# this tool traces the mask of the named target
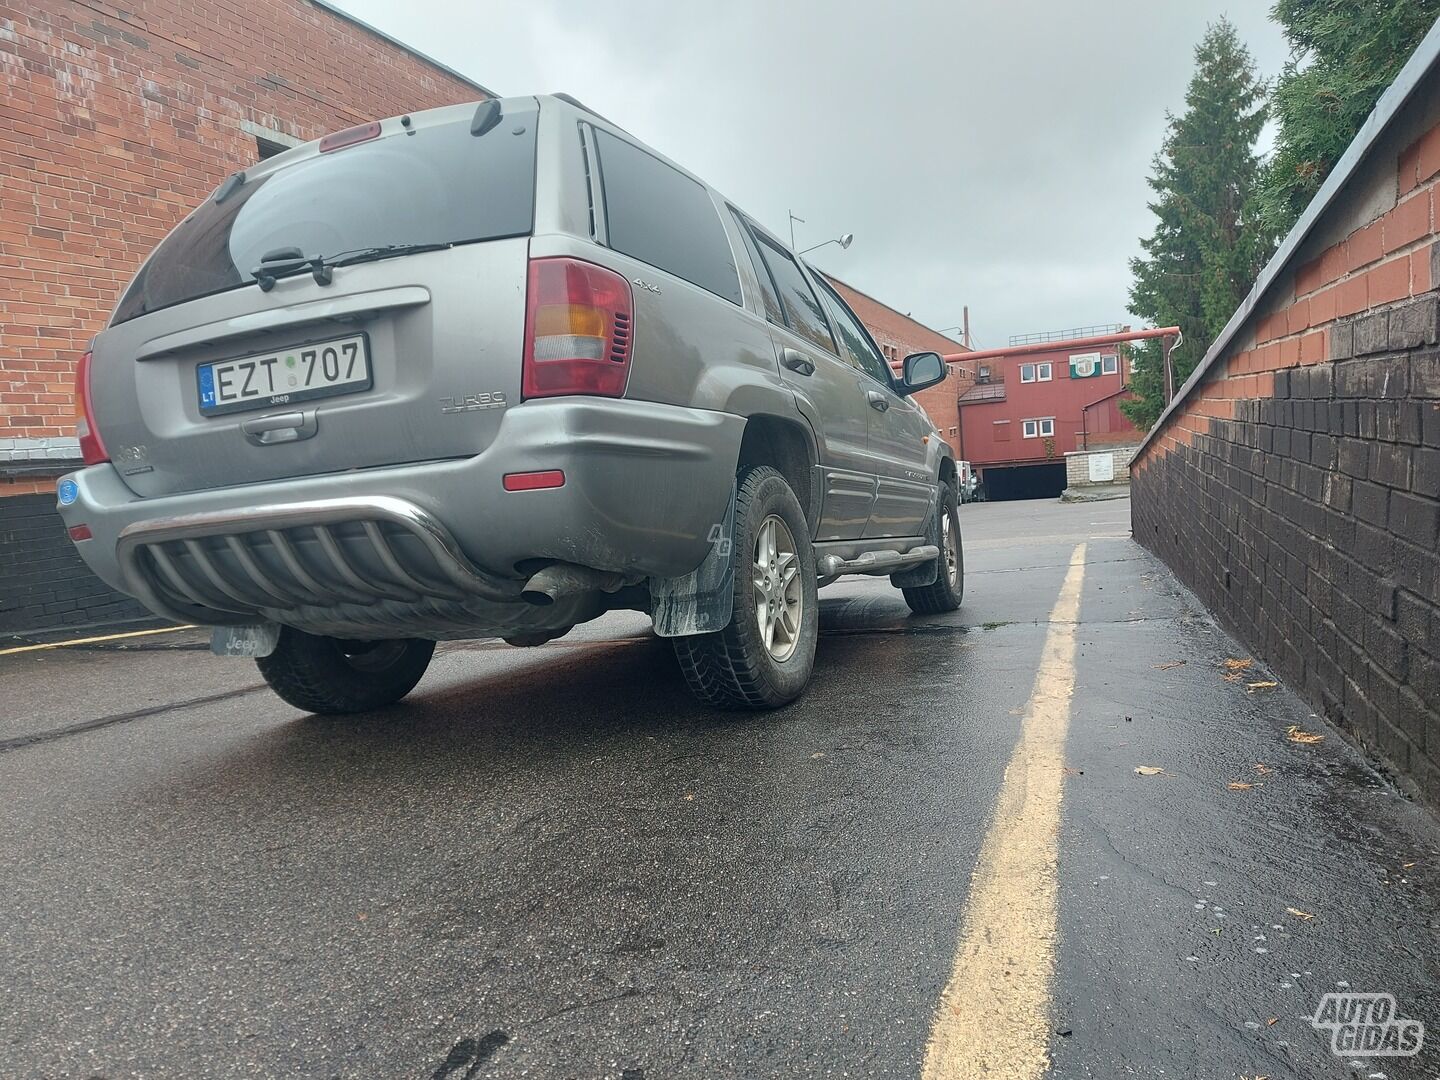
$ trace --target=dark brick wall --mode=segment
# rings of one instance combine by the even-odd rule
[[[34,494],[0,499],[0,634],[111,623],[153,616],[137,603],[109,589],[83,564],[55,509],[53,494]]]
[[[1433,805],[1440,806],[1440,433],[1440,306],[1434,294],[1391,308],[1371,311],[1331,326],[1328,362],[1274,371],[1272,393],[1234,401],[1233,417],[1207,416],[1186,442],[1151,457],[1133,477],[1135,537],[1162,557],[1206,605],[1282,677]]]

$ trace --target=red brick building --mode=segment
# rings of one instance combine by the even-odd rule
[[[980,472],[991,498],[1054,496],[1066,487],[1065,454],[1075,451],[1125,443],[1137,444],[1142,436],[1118,409],[1126,396],[1130,372],[1128,353],[1122,343],[1103,343],[1104,337],[1067,337],[1064,331],[1057,335],[1034,335],[1042,340],[1004,349],[976,352],[964,362],[973,372],[973,381],[962,386],[958,403],[960,433],[954,443],[958,457],[971,462]]]
[[[963,346],[827,273],[827,278],[866,326],[892,365],[897,366],[905,356],[917,352],[934,351],[944,355],[953,355],[965,351]],[[916,395],[916,399],[926,411],[944,438],[955,448],[960,424],[957,399],[964,389],[968,375],[963,365],[951,364],[951,378],[937,386]]]
[[[0,630],[72,625],[140,613],[83,570],[53,512],[54,478],[79,461],[73,417],[72,371],[89,338],[102,326],[120,292],[154,245],[227,175],[281,149],[366,120],[490,96],[487,89],[318,0],[21,0],[0,0],[0,357]]]

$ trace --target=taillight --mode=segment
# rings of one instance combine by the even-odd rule
[[[89,466],[110,461],[95,422],[91,385],[92,352],[87,350],[82,356],[76,370],[76,429],[83,461]]]
[[[529,263],[522,398],[568,395],[622,396],[625,388],[631,351],[633,305],[630,284],[623,276],[603,267],[569,258],[534,259]]]

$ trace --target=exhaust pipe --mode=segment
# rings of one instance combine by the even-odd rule
[[[619,573],[602,571],[567,563],[556,563],[541,570],[528,579],[521,593],[521,598],[532,605],[548,606],[561,599],[586,593],[599,592],[612,593],[638,579]]]

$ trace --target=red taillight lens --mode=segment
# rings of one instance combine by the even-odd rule
[[[533,259],[529,265],[522,398],[568,395],[622,396],[625,388],[631,351],[633,306],[630,284],[623,276],[600,266],[568,258]]]
[[[75,542],[93,539],[93,534],[89,526],[85,524],[81,524],[69,527],[67,531],[69,536]]]
[[[76,429],[83,461],[88,465],[107,462],[109,458],[95,423],[91,386],[92,351],[87,350],[82,356],[76,370]]]
[[[319,151],[324,153],[339,149],[376,138],[381,134],[381,124],[377,122],[370,122],[326,135],[320,140]]]

